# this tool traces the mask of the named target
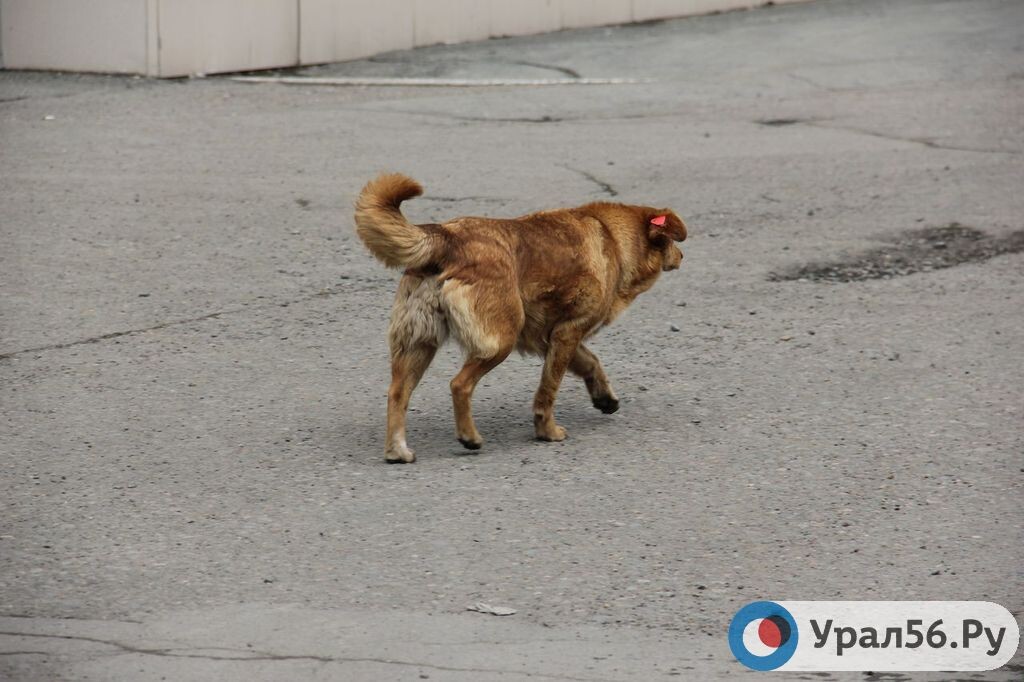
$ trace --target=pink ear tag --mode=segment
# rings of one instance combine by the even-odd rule
[[[663,215],[659,215],[651,219],[650,222],[653,225],[661,227],[665,224],[667,216]]]

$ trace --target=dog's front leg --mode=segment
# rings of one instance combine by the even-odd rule
[[[555,422],[553,411],[556,395],[567,368],[574,357],[583,335],[583,330],[575,324],[567,323],[555,327],[551,334],[540,385],[536,394],[533,407],[536,438],[548,441],[562,441],[566,436],[566,430]]]

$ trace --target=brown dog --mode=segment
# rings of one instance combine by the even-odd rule
[[[614,413],[619,403],[596,356],[581,342],[611,321],[640,294],[652,286],[662,271],[678,269],[683,256],[673,242],[686,239],[686,225],[669,209],[598,202],[576,208],[540,212],[514,219],[460,218],[441,224],[413,225],[399,212],[402,201],[422,194],[422,186],[401,174],[387,174],[365,185],[357,202],[355,217],[358,235],[374,255],[388,267],[405,268],[393,307],[389,331],[392,373],[388,402],[385,456],[388,462],[415,462],[415,455],[406,444],[405,423],[410,396],[441,345],[451,333],[466,353],[466,362],[451,385],[458,441],[471,450],[483,445],[471,415],[470,400],[477,382],[515,349],[544,356],[545,364],[533,407],[536,438],[560,442],[567,432],[554,421],[553,408],[557,391],[566,369],[583,378],[594,405],[604,413]]]

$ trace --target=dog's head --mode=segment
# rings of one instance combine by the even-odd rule
[[[646,207],[642,207],[640,211],[642,225],[650,252],[661,259],[661,270],[666,271],[678,269],[683,258],[682,250],[674,243],[685,241],[687,234],[687,229],[683,221],[671,209],[658,209]]]

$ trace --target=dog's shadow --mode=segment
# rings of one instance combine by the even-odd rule
[[[477,459],[514,454],[532,454],[538,442],[535,437],[528,394],[523,400],[484,395],[475,400],[473,406],[474,419],[484,440],[484,446],[478,450],[465,449],[456,439],[453,413],[449,402],[437,399],[422,401],[410,408],[407,421],[407,438],[419,461],[428,458],[447,460]],[[320,436],[317,445],[325,451],[363,464],[384,466],[383,447],[385,432],[384,407],[378,401],[361,400],[359,404],[322,415],[311,430]],[[567,386],[560,392],[556,412],[557,420],[569,430],[568,443],[572,443],[573,433],[599,434],[615,427],[616,415],[607,415],[594,408],[582,387]]]

